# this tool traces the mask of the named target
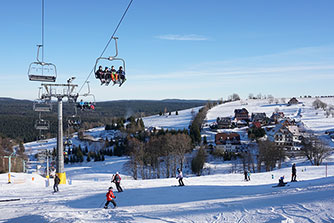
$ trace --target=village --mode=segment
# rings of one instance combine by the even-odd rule
[[[287,115],[282,111],[277,108],[269,115],[265,112],[251,112],[244,108],[235,108],[234,113],[229,116],[217,116],[216,120],[212,122],[208,121],[203,125],[202,131],[202,135],[207,142],[211,150],[220,150],[237,154],[249,151],[252,148],[256,147],[256,140],[267,140],[274,143],[278,147],[284,149],[285,156],[292,157],[302,156],[302,136],[306,137],[313,134],[311,130],[306,128],[301,118],[302,116],[300,107],[304,106],[303,102],[299,102],[294,96],[286,103],[285,107],[298,106],[295,113]]]

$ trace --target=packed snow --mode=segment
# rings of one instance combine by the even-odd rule
[[[66,166],[67,177],[71,184],[60,185],[60,192],[53,194],[52,180],[49,187],[46,187],[46,179],[36,174],[12,173],[12,184],[7,184],[7,174],[0,174],[0,200],[4,200],[20,198],[20,201],[0,202],[1,211],[0,222],[120,222],[334,222],[334,155],[327,161],[328,165],[326,178],[326,166],[309,166],[307,162],[297,162],[297,182],[291,183],[284,187],[273,188],[279,177],[285,175],[288,182],[291,171],[291,165],[271,172],[257,173],[251,175],[251,181],[243,181],[243,175],[239,173],[235,174],[217,174],[202,176],[189,176],[184,179],[186,187],[172,187],[178,183],[176,179],[133,180],[128,176],[121,173],[124,192],[120,193],[115,192],[118,207],[114,209],[102,209],[108,187],[112,185],[110,181],[112,174],[121,169],[127,158],[110,157],[104,162],[93,162]]]
[[[68,184],[59,186],[60,192],[52,193],[53,180],[47,181],[47,179],[33,172],[25,173],[12,173],[11,184],[7,183],[7,174],[0,174],[0,222],[136,222],[290,222],[334,222],[334,153],[320,166],[311,166],[309,161],[304,158],[295,158],[284,162],[282,168],[270,172],[252,173],[249,181],[245,181],[242,172],[232,173],[233,163],[210,159],[206,165],[205,175],[199,176],[189,174],[184,178],[185,187],[176,187],[178,181],[173,178],[168,178],[145,180],[134,180],[126,173],[124,164],[128,161],[128,157],[107,157],[104,162],[87,162],[65,165]],[[313,99],[302,99],[301,104],[289,106],[283,105],[270,105],[264,100],[250,100],[227,103],[215,107],[207,113],[207,124],[215,121],[217,117],[233,116],[234,109],[245,107],[250,112],[266,112],[269,116],[277,107],[288,116],[299,118],[304,122],[307,127],[321,134],[334,127],[334,118],[326,118],[323,111],[312,109]],[[187,128],[193,116],[193,112],[189,109],[185,111],[179,111],[179,116],[154,116],[143,118],[146,126],[174,129]],[[106,199],[105,195],[110,186],[116,187],[110,182],[112,175],[117,171],[121,172],[123,192],[119,193],[114,191],[118,207],[114,209],[102,209]],[[51,149],[55,146],[56,140],[52,139],[42,143],[36,142],[25,144],[27,154],[34,154],[40,150]],[[86,133],[97,139],[104,139],[118,133],[99,128],[91,130]],[[290,183],[292,162],[297,164],[297,182]],[[76,135],[72,138],[74,145],[93,146],[93,142],[80,142]],[[285,176],[285,181],[289,183],[284,187],[273,187],[281,176]],[[323,101],[329,104],[334,104],[334,99],[326,97]],[[21,200],[4,201],[17,198]]]

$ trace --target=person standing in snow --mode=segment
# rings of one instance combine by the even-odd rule
[[[54,187],[53,185],[54,192],[58,192],[59,190],[58,186],[60,182],[60,179],[57,174],[55,174],[54,181]]]
[[[297,181],[296,178],[296,165],[297,164],[293,163],[292,168],[292,177],[291,182],[296,182]]]
[[[120,185],[121,179],[120,174],[119,176],[119,172],[116,172],[115,176],[114,174],[111,182],[115,183],[116,187],[118,191],[119,192],[123,192],[123,190]]]
[[[183,179],[183,175],[181,170],[180,169],[180,168],[177,169],[178,173],[178,176],[175,178],[178,179],[179,185],[180,186],[184,186]]]
[[[248,172],[245,168],[244,173],[244,180],[247,181],[248,181]]]
[[[109,187],[109,190],[107,194],[106,193],[107,201],[105,204],[104,208],[107,209],[110,202],[113,204],[114,208],[116,208],[116,206],[117,206],[115,201],[112,199],[117,197],[113,194],[112,187]]]

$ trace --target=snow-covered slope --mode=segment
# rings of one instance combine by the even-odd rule
[[[173,111],[171,115],[163,115],[161,116],[157,115],[146,117],[143,118],[144,123],[146,128],[153,127],[167,129],[173,129],[177,130],[188,129],[189,125],[190,125],[193,118],[201,107],[197,107],[195,108],[178,111],[178,115],[175,115],[175,111],[174,113]]]
[[[16,184],[7,184],[7,174],[0,174],[0,200],[21,198],[21,201],[0,202],[0,222],[24,222],[28,223],[45,222],[334,222],[334,157],[328,160],[327,178],[325,178],[326,166],[315,167],[304,164],[297,164],[297,178],[300,182],[290,183],[284,188],[273,188],[272,186],[277,184],[277,177],[285,175],[288,180],[291,171],[291,166],[276,171],[252,174],[249,182],[244,182],[242,174],[219,174],[197,177],[193,176],[185,178],[186,187],[171,187],[177,184],[177,179],[134,180],[122,174],[124,193],[115,193],[118,208],[105,210],[99,207],[104,204],[106,191],[110,185],[111,173],[120,169],[126,158],[109,157],[106,162],[94,162],[66,166],[67,177],[72,180],[72,185],[60,185],[60,192],[52,195],[52,187],[45,187],[45,179],[37,175],[17,173],[13,173]]]
[[[124,164],[128,161],[128,157],[107,157],[105,162],[87,162],[65,165],[66,177],[72,184],[60,185],[60,193],[53,194],[52,184],[46,188],[46,179],[35,174],[12,173],[12,184],[7,184],[7,174],[0,174],[0,200],[20,198],[20,201],[0,202],[0,222],[139,222],[334,222],[334,154],[321,167],[312,166],[303,158],[290,160],[282,164],[284,168],[270,172],[257,173],[251,174],[251,181],[245,182],[241,173],[231,173],[234,164],[227,162],[213,161],[206,164],[206,168],[210,168],[211,175],[199,176],[190,175],[184,179],[186,187],[172,187],[178,183],[176,179],[166,179],[134,180],[124,173]],[[206,125],[214,122],[217,117],[234,116],[234,109],[245,107],[250,112],[266,112],[268,117],[277,108],[287,116],[297,118],[304,122],[307,127],[321,134],[326,130],[334,128],[334,118],[326,118],[323,111],[311,108],[314,99],[299,99],[303,104],[289,106],[283,105],[271,105],[265,100],[249,100],[233,102],[217,106],[210,110],[207,115]],[[193,116],[192,109],[180,111],[178,117],[173,112],[171,116],[153,116],[144,118],[145,127],[158,127],[168,129],[180,129],[187,128]],[[118,208],[105,210],[100,207],[106,202],[105,197],[108,187],[112,185],[110,181],[112,174],[120,170],[122,178],[123,193],[115,193]],[[42,149],[51,149],[56,146],[56,140],[52,139],[43,144],[36,142],[25,144],[27,154],[33,154]],[[298,182],[290,183],[286,187],[274,188],[280,176],[284,176],[288,181],[291,174],[291,162],[297,163],[297,178]],[[111,138],[117,132],[105,131],[103,127],[90,130],[88,134],[97,139]],[[72,142],[76,145],[87,146],[94,146],[92,142],[81,142],[75,135]],[[330,98],[320,99],[328,104],[334,104],[334,99]],[[197,112],[199,108],[193,110]],[[203,134],[212,134],[208,132]]]

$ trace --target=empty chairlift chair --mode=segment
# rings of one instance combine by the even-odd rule
[[[39,100],[35,100],[33,106],[33,110],[37,112],[51,112],[52,110],[52,105],[50,101]]]
[[[36,120],[35,125],[35,129],[38,130],[49,130],[50,128],[50,122],[46,120],[40,119],[38,120]]]
[[[47,63],[39,60],[39,49],[44,46],[40,45],[38,45],[37,56],[37,60],[36,62],[32,62],[29,66],[28,72],[28,76],[30,81],[52,82],[55,82],[57,77],[57,70],[55,65],[51,63]]]

